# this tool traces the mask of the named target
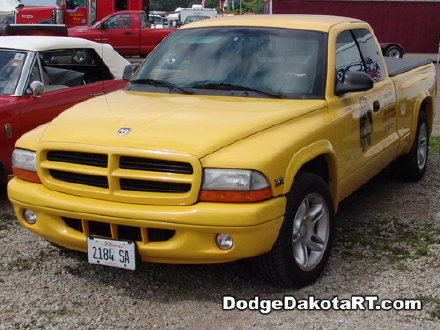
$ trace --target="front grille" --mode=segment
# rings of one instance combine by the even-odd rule
[[[186,174],[193,174],[193,169],[190,163],[173,161],[169,161],[154,159],[134,157],[122,156],[120,159],[120,168],[125,169],[140,170],[144,171],[163,172],[175,173]]]
[[[85,153],[81,152],[61,151],[49,151],[47,154],[47,159],[51,161],[71,163],[78,164],[93,166],[102,167],[107,167],[108,158],[109,157],[105,154]]]
[[[58,149],[58,144],[46,143],[46,147],[39,152],[39,172],[41,180],[49,189],[73,195],[125,203],[159,205],[189,205],[197,202],[202,179],[202,169],[199,160],[192,155],[153,151],[140,149],[120,148],[111,148],[103,146],[82,146],[82,151],[76,151],[77,146],[72,145],[72,148]],[[56,148],[49,148],[54,144]]]
[[[146,243],[151,242],[162,242],[167,241],[175,235],[175,231],[166,229],[134,227],[136,226],[115,225],[112,232],[111,224],[107,223],[88,220],[83,220],[65,217],[61,217],[66,225],[74,230],[82,233],[86,236],[97,236],[106,238],[133,241]]]
[[[49,172],[52,176],[58,180],[64,181],[66,182],[86,185],[104,188],[108,188],[107,176],[106,178],[105,176],[89,175],[76,173],[57,170],[49,170]]]
[[[191,184],[179,183],[175,183],[155,181],[148,181],[128,179],[121,179],[120,184],[121,190],[134,191],[156,192],[181,193],[188,192],[191,188]]]

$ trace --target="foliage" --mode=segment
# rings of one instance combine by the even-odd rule
[[[433,154],[440,154],[440,137],[438,136],[431,136],[430,139],[430,145],[429,143],[430,152]]]
[[[187,8],[191,8],[193,4],[200,4],[202,0],[149,0],[150,10],[162,11],[173,12],[177,7]],[[262,14],[264,9],[264,0],[242,0],[242,13],[253,12],[253,13]],[[206,0],[205,5],[206,8],[215,8],[220,12],[219,4],[219,0]],[[235,12],[239,14],[240,6],[240,0],[235,0]],[[228,7],[224,10],[232,13],[232,0],[228,0]]]

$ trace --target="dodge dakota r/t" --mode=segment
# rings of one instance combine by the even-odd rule
[[[308,285],[321,274],[329,258],[338,203],[391,163],[396,162],[403,178],[414,181],[423,177],[428,159],[428,142],[433,123],[436,80],[433,64],[424,60],[390,59],[385,62],[371,27],[365,22],[351,18],[302,15],[264,15],[217,18],[196,22],[177,30],[161,43],[135,73],[125,89],[92,99],[70,108],[51,122],[24,135],[16,144],[13,159],[15,178],[9,182],[8,193],[18,218],[23,226],[58,246],[86,252],[90,263],[132,269],[136,268],[136,261],[172,263],[216,263],[252,257],[258,273],[270,281],[287,287]]]

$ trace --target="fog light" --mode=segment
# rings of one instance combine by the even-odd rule
[[[31,210],[26,209],[23,213],[23,216],[26,221],[31,225],[36,223],[37,219],[37,214]]]
[[[234,244],[234,240],[233,239],[230,235],[221,233],[216,235],[216,242],[219,248],[223,250],[228,250],[232,248]]]

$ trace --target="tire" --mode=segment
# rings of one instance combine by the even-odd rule
[[[55,24],[55,21],[54,21],[50,19],[45,19],[41,21],[37,24]]]
[[[402,58],[404,54],[404,52],[402,48],[396,45],[392,45],[388,47],[387,47],[385,51],[385,56],[395,58]]]
[[[416,135],[410,152],[399,159],[396,164],[395,168],[398,169],[398,173],[400,178],[406,181],[413,182],[419,181],[424,175],[426,170],[429,152],[429,133],[427,117],[425,112],[420,112],[419,116]]]
[[[1,162],[0,163],[0,200],[6,200],[7,198],[7,189],[8,177],[6,174],[6,172]]]
[[[331,245],[333,239],[334,213],[333,203],[328,186],[322,178],[314,174],[304,172],[300,172],[295,180],[293,187],[286,197],[287,201],[285,219],[278,238],[271,251],[257,258],[256,264],[258,272],[270,283],[287,287],[302,287],[312,283],[321,275],[329,258]]]

